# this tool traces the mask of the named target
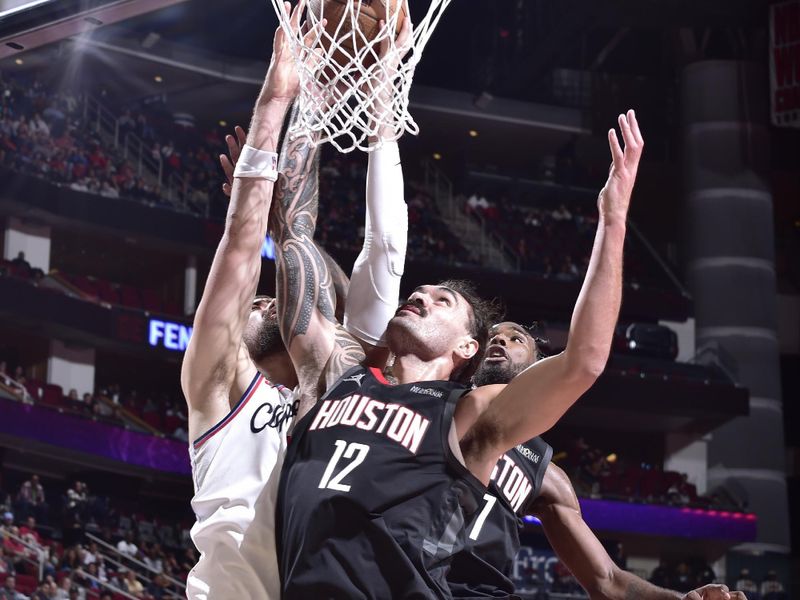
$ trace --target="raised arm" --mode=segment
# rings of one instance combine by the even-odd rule
[[[334,281],[323,254],[313,240],[318,210],[318,152],[312,140],[304,135],[292,139],[287,135],[282,149],[280,173],[275,191],[275,199],[270,226],[276,249],[277,300],[278,320],[282,336],[296,370],[301,392],[300,417],[307,411],[325,387],[325,381],[332,381],[351,366],[363,360],[364,354],[359,344],[336,323]]]
[[[344,323],[345,329],[359,339],[369,352],[370,362],[378,366],[389,356],[383,338],[387,325],[397,310],[407,247],[408,225],[408,212],[404,197],[404,181],[398,143],[390,140],[397,137],[397,132],[385,125],[369,139],[373,150],[369,153],[366,192],[366,216],[364,244],[353,268],[350,287],[352,294],[345,311]],[[412,33],[411,18],[406,18],[396,41],[399,51],[390,58],[388,54],[388,39],[382,43],[380,68],[378,79],[384,85],[375,96],[370,111],[378,116],[391,107],[391,82],[396,76],[400,61],[408,51]],[[404,10],[410,10],[406,2]],[[386,26],[382,20],[379,26]]]
[[[467,427],[457,421],[458,429],[467,432],[461,441],[467,467],[484,482],[488,482],[497,457],[518,444],[537,436],[551,428],[582,394],[590,388],[605,368],[620,307],[622,291],[622,263],[627,213],[643,146],[643,141],[633,110],[619,116],[619,122],[626,149],[621,148],[614,130],[609,130],[608,138],[613,160],[608,179],[598,198],[599,217],[598,227],[586,277],[573,312],[566,349],[558,355],[539,361],[525,370],[495,396],[473,425]],[[479,388],[471,394],[479,395],[484,392]]]
[[[189,407],[189,428],[191,438],[196,437],[222,418],[230,410],[230,398],[241,394],[246,383],[237,374],[237,370],[247,371],[254,376],[255,369],[240,352],[245,323],[260,274],[260,250],[265,233],[274,184],[268,179],[260,177],[238,178],[234,180],[223,236],[218,246],[195,317],[193,334],[186,351],[181,371],[181,385]],[[297,82],[293,60],[282,30],[279,26],[275,34],[272,57],[268,73],[255,107],[247,143],[256,150],[275,152],[282,123],[296,92]],[[293,15],[293,24],[298,27],[302,2]]]
[[[542,485],[542,490],[534,505],[534,513],[540,520],[547,538],[559,558],[573,574],[592,600],[727,600],[733,599],[745,600],[742,593],[730,593],[725,585],[708,585],[684,595],[680,593],[658,587],[618,567],[608,554],[602,544],[583,519],[574,489],[568,477],[562,469],[551,463],[546,470]]]

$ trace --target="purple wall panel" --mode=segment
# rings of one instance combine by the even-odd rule
[[[90,420],[63,414],[47,408],[26,405],[0,398],[0,433],[26,438],[84,453],[97,455],[138,466],[187,475],[191,473],[188,454],[188,445],[183,442],[125,430],[121,428]]]

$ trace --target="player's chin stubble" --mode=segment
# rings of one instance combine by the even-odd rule
[[[514,364],[508,361],[500,363],[489,363],[483,362],[473,377],[472,381],[474,385],[479,387],[484,385],[503,384],[507,384],[517,375],[525,369],[528,365],[520,364]]]
[[[281,336],[277,321],[271,321],[265,320],[255,334],[247,338],[245,342],[252,359],[257,362],[271,355],[286,350]]]

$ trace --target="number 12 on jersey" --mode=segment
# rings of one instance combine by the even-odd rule
[[[486,519],[491,511],[497,500],[496,496],[486,493],[483,498],[485,502],[484,506],[476,519],[468,538],[472,540],[477,540],[480,534],[481,529],[482,529]]]
[[[365,460],[370,448],[368,445],[353,442],[349,443],[342,440],[336,440],[334,452],[323,474],[318,487],[321,489],[330,489],[342,492],[350,492],[351,486],[340,482],[348,475]],[[338,462],[342,459],[352,459],[350,463],[345,465],[338,474],[334,475]]]

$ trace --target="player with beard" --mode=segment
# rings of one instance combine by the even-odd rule
[[[625,600],[629,598],[644,600],[713,600],[746,599],[741,592],[730,592],[725,585],[708,585],[684,594],[657,587],[627,571],[620,569],[582,518],[576,493],[566,473],[550,461],[553,450],[539,436],[506,452],[494,469],[482,509],[467,526],[467,546],[454,557],[448,580],[453,597],[457,599],[513,598],[514,586],[511,580],[514,560],[520,547],[519,531],[523,515],[533,515],[539,518],[549,542],[559,558],[573,574],[592,600]],[[506,384],[541,358],[539,342],[525,327],[513,322],[503,322],[493,326],[485,356],[473,378],[474,386]]]
[[[477,358],[488,333],[486,305],[466,287],[452,282],[418,287],[397,312],[386,330],[386,341],[395,358],[391,371],[366,368],[360,345],[328,315],[306,300],[327,276],[310,241],[317,217],[316,199],[304,196],[276,207],[276,253],[288,261],[309,266],[302,276],[287,280],[278,303],[281,332],[299,378],[302,412],[309,411],[296,425],[281,477],[276,518],[283,598],[327,598],[452,597],[445,578],[452,556],[464,545],[464,508],[478,511],[499,456],[551,427],[593,383],[605,367],[620,306],[625,223],[643,143],[633,111],[618,118],[625,144],[624,152],[613,129],[608,134],[613,161],[607,182],[598,199],[598,229],[586,279],[575,308],[567,348],[561,354],[536,362],[506,386],[487,385],[471,390],[454,382]]]
[[[271,201],[280,202],[300,188],[316,194],[317,176],[305,165],[317,165],[315,152],[309,152],[302,168],[298,168],[292,140],[284,139],[280,159],[268,150],[275,146],[285,115],[298,90],[295,63],[278,27],[269,73],[256,107],[249,135],[237,127],[236,137],[226,137],[231,158],[220,157],[228,181],[222,188],[231,198],[225,232],[216,253],[194,324],[194,331],[182,367],[182,384],[189,408],[190,435],[195,440],[190,447],[195,494],[191,504],[198,520],[190,532],[201,557],[187,579],[188,598],[278,598],[280,594],[275,551],[274,518],[278,476],[287,444],[287,433],[298,406],[288,387],[294,387],[298,380],[279,333],[275,300],[266,295],[253,297],[260,277],[261,253]],[[386,304],[384,297],[399,296],[399,275],[376,273],[365,283],[370,271],[354,269],[353,286],[364,292],[355,306],[360,312],[350,318],[353,333],[378,344],[397,303]],[[318,309],[340,311],[350,283],[329,255],[318,249],[330,276],[317,292]],[[374,208],[402,214],[405,208],[401,190],[398,206],[396,193],[386,195],[396,203],[386,208],[387,199],[376,201]],[[405,233],[401,217],[395,218],[395,246],[405,252]],[[298,27],[303,8],[302,1],[291,15],[292,26]],[[279,277],[302,266],[281,264],[278,270]],[[383,263],[396,258],[384,252]],[[272,181],[277,179],[273,197]]]
[[[260,275],[260,254],[277,174],[277,144],[284,118],[296,93],[297,77],[291,51],[280,26],[275,33],[272,58],[267,75],[255,107],[250,130],[236,172],[224,231],[213,260],[205,288],[195,316],[192,335],[182,364],[181,383],[188,407],[189,435],[194,442],[189,447],[195,493],[192,504],[197,520],[190,533],[201,557],[187,578],[187,596],[193,599],[236,598],[278,598],[274,534],[271,522],[254,524],[252,514],[272,514],[272,496],[261,492],[278,476],[274,468],[286,449],[286,420],[294,411],[289,391],[266,380],[259,370],[270,365],[253,363],[243,339],[249,323],[248,314]],[[302,4],[292,13],[292,26],[299,29]],[[268,415],[263,427],[254,425],[259,415]],[[245,444],[253,453],[240,452]]]

